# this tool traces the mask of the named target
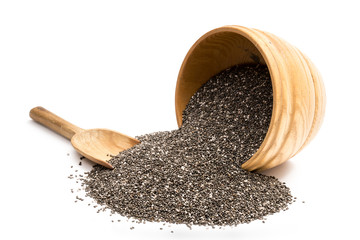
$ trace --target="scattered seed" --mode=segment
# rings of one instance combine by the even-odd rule
[[[141,143],[112,157],[110,162],[116,169],[110,170],[98,165],[94,166],[83,180],[87,196],[93,197],[97,203],[121,215],[143,221],[177,223],[185,224],[191,229],[191,225],[208,225],[212,227],[246,223],[286,209],[292,198],[289,188],[274,177],[246,171],[241,168],[241,164],[247,161],[259,148],[266,134],[271,119],[273,98],[270,76],[267,67],[259,66],[234,66],[214,76],[193,95],[183,113],[182,126],[177,130],[152,133],[137,137]]]

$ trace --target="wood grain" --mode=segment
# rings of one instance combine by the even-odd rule
[[[320,127],[323,119],[325,108],[325,92],[322,80],[318,71],[310,59],[303,54],[296,48],[273,34],[254,29],[238,26],[225,26],[211,31],[202,36],[191,48],[185,58],[180,70],[177,82],[175,96],[175,106],[178,125],[182,125],[182,113],[191,97],[209,78],[227,68],[237,64],[248,64],[253,63],[266,64],[270,72],[273,89],[273,108],[272,117],[266,137],[258,150],[242,167],[250,171],[259,171],[275,167],[292,157],[307,145],[316,134]]]
[[[121,152],[141,142],[136,139],[115,131],[101,128],[97,129],[92,129],[86,130],[78,134],[75,134],[71,140],[73,147],[82,155],[94,162],[104,166],[108,168],[114,168],[107,162],[111,159],[111,155],[115,156]]]
[[[83,156],[92,161],[111,169],[114,167],[108,162],[111,158],[111,155],[116,155],[120,152],[130,148],[141,141],[118,132],[106,129],[101,129],[101,128],[85,130],[74,125],[54,114],[42,107],[36,107],[30,110],[30,117],[36,121],[60,134],[65,137],[71,140],[73,147]]]
[[[63,119],[51,112],[44,108],[40,106],[38,107],[32,108],[29,114],[32,119],[38,122],[54,131],[67,138],[67,139],[71,139],[76,133],[80,133],[84,130],[80,128]]]

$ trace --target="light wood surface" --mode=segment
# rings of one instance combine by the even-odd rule
[[[191,97],[209,78],[225,69],[234,65],[255,63],[264,64],[268,66],[271,77],[273,89],[273,106],[272,117],[266,137],[258,150],[242,167],[250,171],[259,171],[271,168],[281,164],[296,154],[308,144],[318,131],[323,120],[325,108],[325,90],[320,74],[312,62],[296,48],[273,34],[254,29],[238,26],[225,26],[211,31],[202,36],[190,49],[183,62],[178,77],[175,96],[175,106],[178,125],[182,125],[182,113]]]
[[[54,114],[44,108],[39,106],[32,109],[31,110],[29,114],[32,119],[38,122],[52,130],[56,132],[70,140],[75,134],[84,131],[84,130],[74,125]]]
[[[81,155],[94,162],[111,169],[114,167],[106,161],[111,160],[111,155],[116,155],[120,152],[140,143],[140,141],[134,138],[130,137],[118,132],[106,129],[96,129],[84,130],[70,123],[42,107],[36,107],[30,110],[30,117],[36,121],[65,137],[71,140],[73,146]]]

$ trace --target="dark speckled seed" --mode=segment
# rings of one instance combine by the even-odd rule
[[[292,198],[289,188],[274,177],[245,171],[241,168],[241,164],[248,160],[258,149],[265,136],[270,122],[273,102],[271,81],[267,67],[259,66],[235,66],[220,73],[213,77],[194,94],[183,113],[183,124],[178,130],[148,134],[138,137],[141,143],[121,153],[109,161],[116,168],[110,171],[101,166],[95,166],[84,179],[87,195],[95,199],[97,203],[106,207],[122,215],[140,220],[186,224],[187,226],[198,225],[220,226],[246,223],[286,209]]]

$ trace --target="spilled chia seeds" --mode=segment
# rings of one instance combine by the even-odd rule
[[[137,137],[141,143],[113,157],[110,162],[116,169],[110,170],[97,165],[81,179],[87,195],[94,199],[97,204],[121,215],[143,221],[151,221],[193,225],[207,225],[216,226],[235,225],[249,222],[286,209],[293,200],[289,188],[274,177],[246,171],[241,168],[241,164],[248,160],[259,148],[266,134],[270,122],[272,110],[272,86],[267,66],[253,65],[241,65],[229,68],[213,77],[199,89],[191,99],[183,113],[183,125],[177,130],[153,133]]]

